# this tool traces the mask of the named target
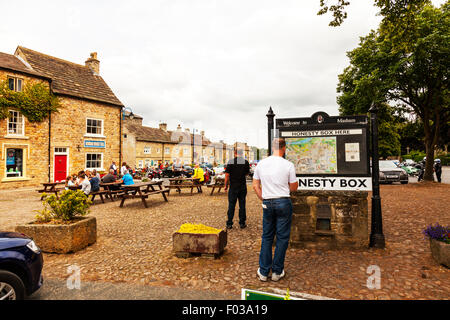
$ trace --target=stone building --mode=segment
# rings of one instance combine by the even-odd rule
[[[121,121],[123,105],[117,98],[99,74],[99,61],[96,53],[92,53],[83,66],[19,46],[13,55],[0,53],[0,82],[6,81],[11,90],[22,91],[26,85],[41,82],[46,84],[54,95],[59,99],[61,106],[58,112],[52,113],[42,122],[32,123],[18,110],[10,109],[8,118],[0,120],[0,126],[4,133],[0,135],[1,150],[0,173],[0,189],[27,186],[35,186],[43,182],[64,180],[70,174],[86,169],[95,169],[102,171],[108,169],[112,161],[120,162],[121,152]]]
[[[186,165],[196,163],[208,163],[214,165],[225,164],[234,157],[234,150],[236,146],[243,149],[245,158],[250,161],[254,160],[253,151],[246,143],[238,142],[234,144],[226,144],[224,141],[214,142],[207,138],[204,131],[195,134],[188,128],[182,129],[179,124],[175,130],[167,130],[167,123],[160,123],[158,128],[154,128],[143,125],[143,118],[139,116],[126,113],[124,118],[123,139],[123,160],[132,167],[141,168],[156,165],[160,163],[172,163],[182,165]]]

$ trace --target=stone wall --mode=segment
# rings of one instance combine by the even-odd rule
[[[23,136],[16,136],[8,134],[8,119],[0,120],[0,142],[1,146],[0,155],[0,189],[13,189],[23,187],[33,187],[48,180],[48,118],[39,123],[31,123],[24,116],[24,132]],[[23,150],[23,177],[6,177],[6,152],[7,148],[15,148]],[[26,76],[21,74],[3,70],[0,70],[0,82],[6,81],[8,76],[16,77],[23,80],[23,86],[44,81],[37,78]]]
[[[52,114],[51,127],[51,134],[52,138],[51,149],[51,165],[53,169],[53,153],[55,147],[65,147],[69,148],[69,165],[68,172],[70,175],[86,168],[86,153],[103,153],[102,169],[107,171],[112,162],[119,163],[120,144],[120,123],[121,111],[120,107],[68,97],[59,97],[62,105],[61,109],[58,113]],[[87,135],[86,122],[87,118],[98,119],[103,120],[103,135],[99,136]],[[105,141],[105,148],[93,148],[84,146],[84,140]],[[53,180],[53,171],[51,174]]]
[[[293,218],[291,230],[290,245],[294,247],[309,248],[324,248],[329,249],[346,247],[361,248],[367,248],[369,243],[368,222],[368,192],[340,191],[296,191],[291,194],[293,206]]]

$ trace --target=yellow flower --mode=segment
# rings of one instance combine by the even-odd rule
[[[190,233],[211,234],[216,234],[220,233],[221,229],[217,229],[212,227],[206,226],[202,224],[196,224],[184,223],[186,224],[181,225],[180,229],[176,232],[181,233]]]

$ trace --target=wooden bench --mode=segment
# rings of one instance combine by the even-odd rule
[[[161,194],[162,194],[165,201],[168,202],[167,196],[164,194],[167,193],[167,195],[169,191],[168,189],[164,190],[157,190],[146,193],[138,194],[140,193],[130,194],[123,194],[118,196],[122,198],[120,205],[120,207],[123,207],[125,200],[125,199],[129,199],[140,198],[144,204],[145,208],[148,208],[148,204],[147,204],[146,200],[150,195]]]
[[[169,189],[169,195],[171,189],[176,189],[179,194],[181,194],[181,189],[184,188],[190,188],[191,190],[191,196],[193,193],[194,188],[196,188],[198,192],[198,193],[202,193],[202,184],[198,183],[198,179],[188,178],[171,178],[169,179],[170,185],[166,187]]]
[[[208,188],[212,188],[210,195],[213,195],[214,191],[217,187],[218,190],[217,193],[220,193],[220,190],[225,187],[224,183],[222,180],[221,182],[217,182],[212,184],[207,185]]]
[[[98,191],[94,191],[89,193],[90,196],[92,196],[91,199],[92,203],[94,203],[94,200],[97,195],[101,197],[100,198],[103,204],[104,203],[105,203],[103,195],[107,196],[108,192],[107,190],[100,190]]]
[[[168,188],[169,192],[169,196],[170,194],[170,190],[172,189],[176,189],[179,194],[181,194],[181,189],[184,188],[190,188],[191,190],[191,194],[193,194],[194,187],[195,188],[197,188],[198,193],[200,193],[202,192],[201,187],[201,185],[183,185],[179,184],[181,185],[170,185],[165,187]]]
[[[39,193],[54,193],[57,198],[59,199],[58,192],[63,190],[66,188],[62,187],[57,187],[57,185],[65,185],[65,182],[55,182],[51,183],[42,183],[43,187],[43,189],[40,189],[36,191]],[[42,195],[41,200],[44,198],[44,195]]]
[[[117,195],[122,199],[120,205],[122,208],[126,199],[140,198],[147,209],[148,207],[146,200],[148,196],[156,194],[161,194],[166,202],[169,202],[165,193],[169,194],[169,189],[163,189],[161,185],[162,185],[162,181],[160,182],[139,182],[133,185],[122,186],[123,190],[120,190],[124,193]],[[154,186],[159,186],[160,190],[155,190]],[[144,187],[144,190],[140,189]]]

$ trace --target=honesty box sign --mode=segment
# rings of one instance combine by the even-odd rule
[[[278,136],[284,138],[286,142],[286,151],[285,158],[294,164],[299,183],[299,189],[308,190],[355,190],[366,191],[371,190],[371,177],[368,152],[369,138],[368,121],[367,116],[342,116],[332,117],[324,112],[317,112],[309,118],[276,119],[276,127]]]
[[[298,190],[331,190],[354,191],[372,191],[372,184],[371,177],[299,177],[298,179],[299,185]]]

